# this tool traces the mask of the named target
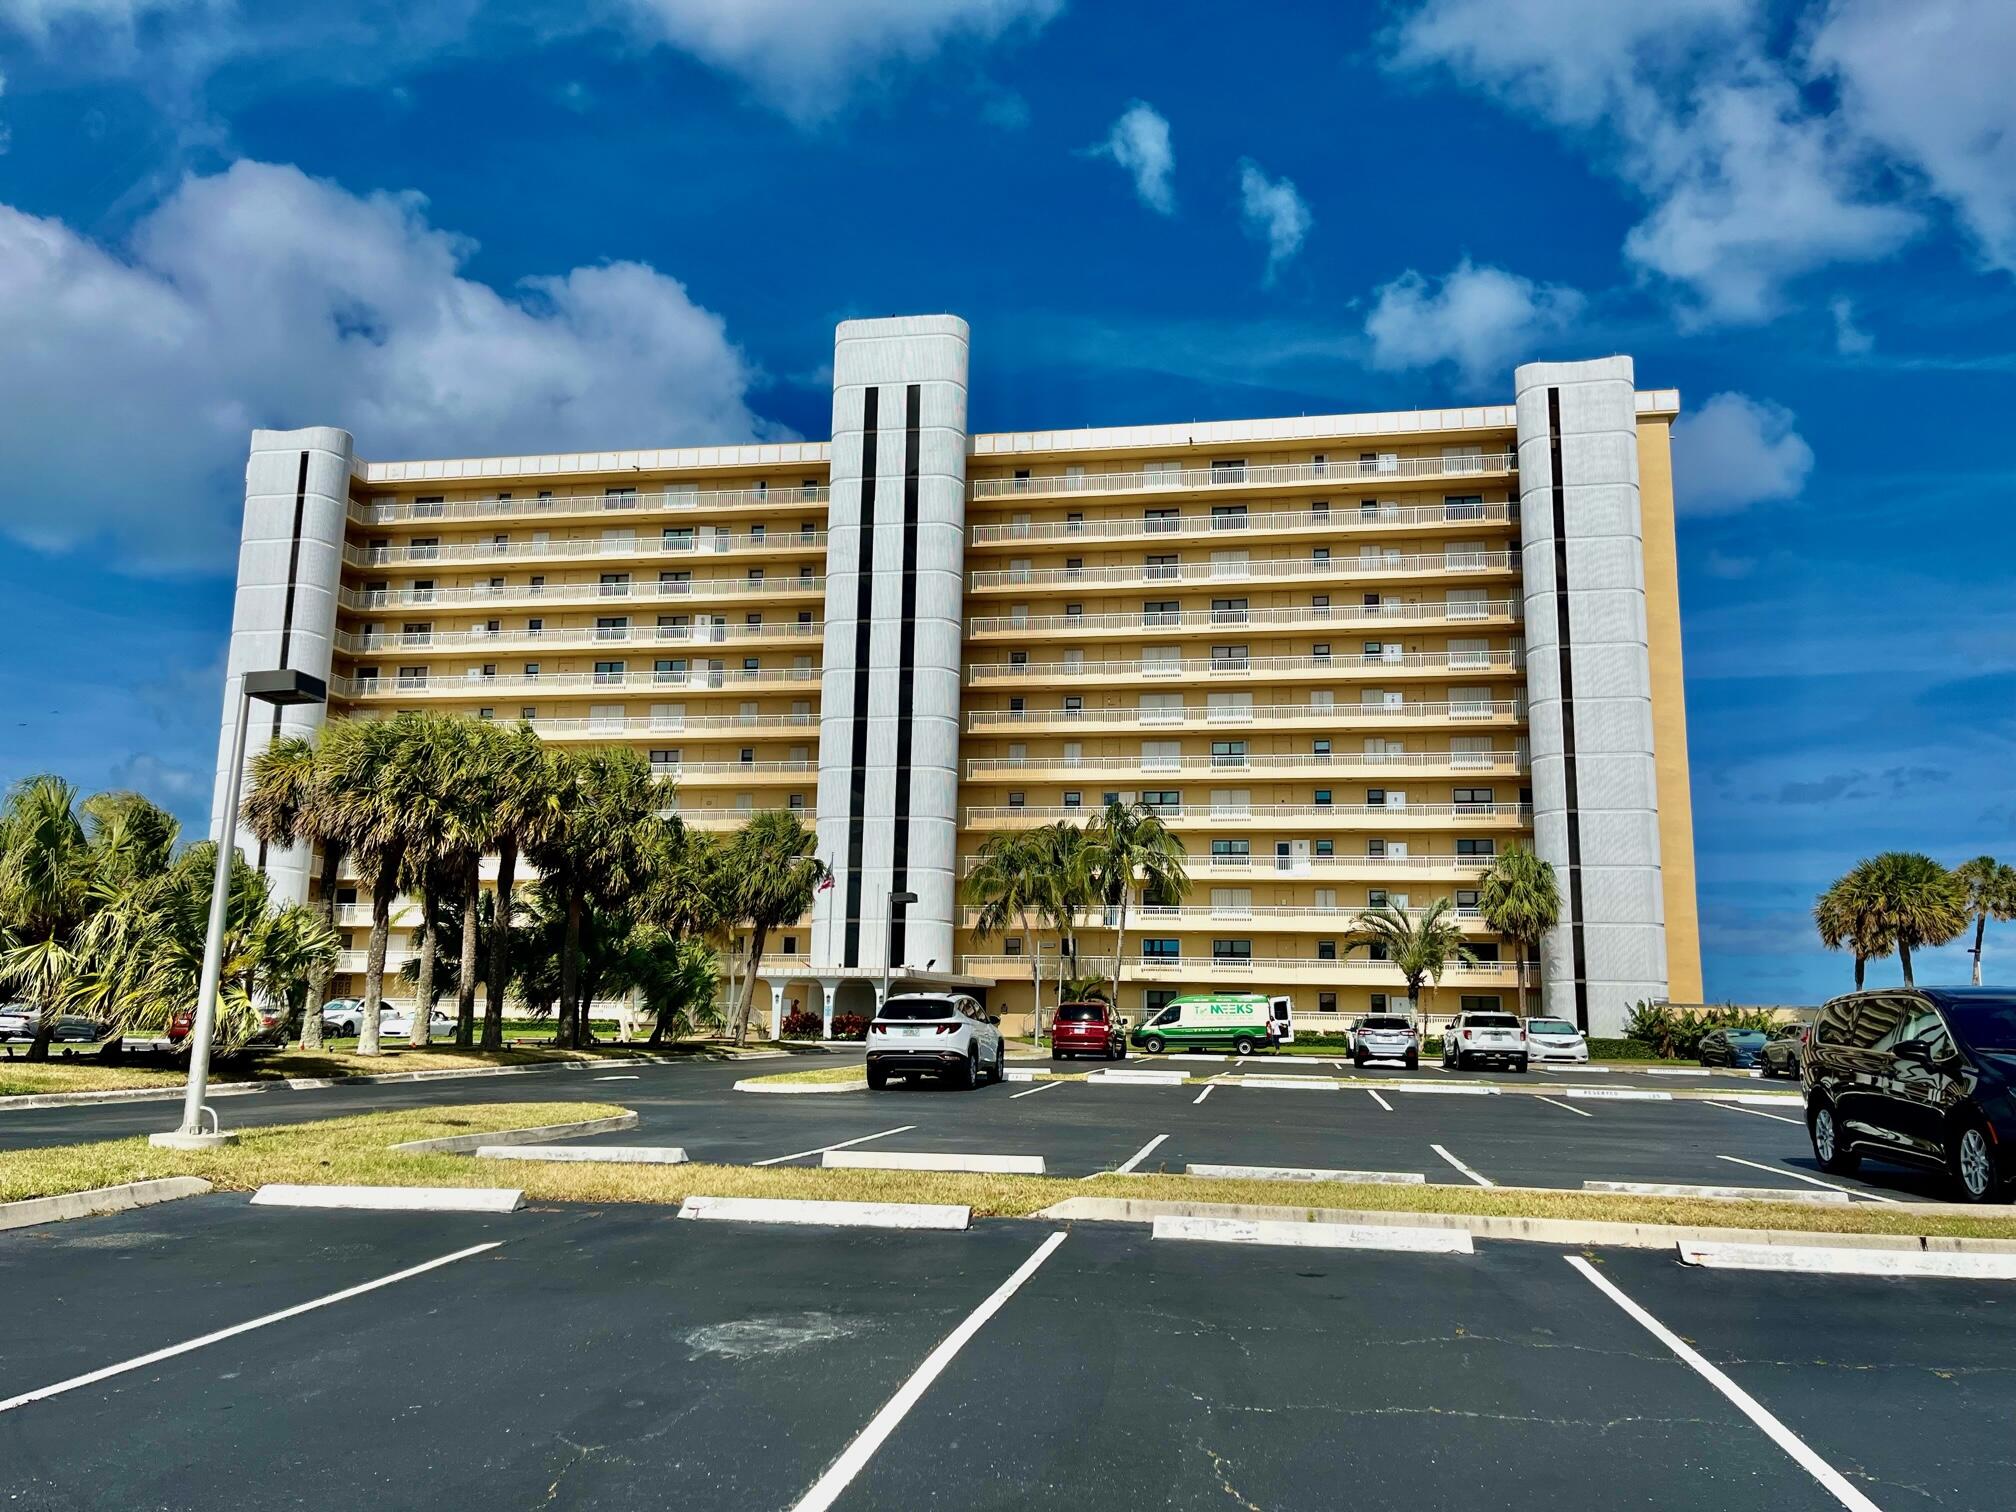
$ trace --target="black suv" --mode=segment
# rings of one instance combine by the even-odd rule
[[[1820,1011],[1801,1067],[1810,1135],[1821,1167],[1842,1174],[1855,1172],[1864,1154],[1946,1170],[1958,1196],[1969,1201],[2004,1200],[2016,1167],[2016,1015],[2016,990],[1981,988],[1912,988],[1858,993],[1833,1000]]]

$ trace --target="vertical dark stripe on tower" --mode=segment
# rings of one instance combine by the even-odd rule
[[[869,385],[863,393],[861,488],[859,514],[851,757],[843,965],[852,967],[860,965],[860,945],[867,764],[879,411],[879,389]]]
[[[1580,836],[1571,628],[1559,389],[1548,389],[1555,608],[1557,621],[1557,652],[1562,735],[1569,906],[1571,916],[1569,969],[1578,1027],[1587,1032],[1589,1021]]]
[[[912,383],[906,390],[903,544],[892,850],[891,892],[908,892],[908,863],[911,833],[911,780],[916,634],[921,418],[921,386]],[[907,944],[907,909],[899,907],[892,924],[889,948],[892,965],[905,963]]]
[[[295,610],[302,534],[305,517],[305,503],[310,454],[304,450],[299,456],[296,490],[277,667],[284,670],[289,666],[292,622]],[[282,707],[274,705],[270,738],[278,740],[282,729]],[[256,866],[263,871],[267,863],[269,847],[263,838],[259,844]]]

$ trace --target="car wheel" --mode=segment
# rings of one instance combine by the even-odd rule
[[[1823,1103],[1813,1110],[1809,1119],[1809,1131],[1816,1159],[1822,1169],[1835,1174],[1853,1174],[1860,1168],[1860,1157],[1846,1146],[1841,1135],[1834,1110]]]
[[[980,1071],[977,1049],[969,1049],[969,1053],[955,1076],[955,1085],[962,1090],[970,1089],[976,1085],[979,1079]]]
[[[872,1090],[882,1090],[886,1088],[888,1081],[888,1072],[884,1069],[869,1065],[866,1070],[867,1086]]]
[[[1407,1069],[1419,1069],[1419,1052],[1410,1050],[1404,1055],[1404,1064]]]
[[[1512,1068],[1516,1073],[1528,1073],[1530,1063],[1528,1057],[1520,1057],[1513,1064]]]
[[[998,1086],[1005,1081],[1005,1044],[998,1042],[991,1075],[991,1081]]]
[[[1363,1052],[1359,1051],[1354,1051],[1353,1056],[1353,1062],[1355,1066],[1362,1069],[1367,1064],[1367,1059]]]
[[[1246,1036],[1235,1037],[1233,1048],[1236,1055],[1243,1058],[1252,1056],[1254,1049],[1254,1042]]]
[[[1123,1061],[1127,1059],[1128,1055],[1128,1048],[1124,1042],[1115,1047],[1114,1053],[1114,1059],[1117,1061]]]
[[[1165,1044],[1164,1040],[1158,1036],[1151,1035],[1144,1038],[1141,1046],[1148,1054],[1159,1054],[1164,1050]]]
[[[1454,1065],[1455,1069],[1460,1070],[1468,1069],[1470,1063],[1468,1054],[1460,1050],[1455,1052]]]
[[[1998,1185],[1993,1154],[1987,1134],[1979,1122],[1965,1125],[1949,1144],[1948,1157],[1949,1176],[1960,1200],[1971,1203],[1987,1202],[1996,1198]]]

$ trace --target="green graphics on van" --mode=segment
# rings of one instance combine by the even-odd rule
[[[1151,1054],[1167,1049],[1226,1048],[1244,1056],[1292,1038],[1288,1001],[1250,993],[1219,993],[1177,997],[1156,1011],[1129,1034],[1131,1044]]]

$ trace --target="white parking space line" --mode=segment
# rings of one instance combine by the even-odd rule
[[[1010,1094],[1009,1100],[1030,1096],[1066,1084],[1062,1082],[1046,1082],[1030,1088],[1028,1090]]]
[[[1441,1144],[1431,1144],[1431,1149],[1439,1156],[1462,1174],[1478,1185],[1485,1187],[1495,1186],[1494,1182],[1483,1176],[1456,1157]]]
[[[1169,1136],[1165,1133],[1154,1137],[1124,1163],[1114,1169],[1113,1174],[1126,1174],[1136,1169],[1143,1160],[1165,1141]]]
[[[1803,1125],[1804,1120],[1774,1113],[1765,1112],[1759,1109],[1740,1106],[1727,1102],[1710,1100],[1710,1105],[1730,1111],[1741,1112],[1789,1123]]]
[[[1207,1085],[1203,1089],[1193,1101],[1193,1105],[1202,1103],[1210,1094],[1213,1089],[1213,1085]]]
[[[1385,1111],[1392,1112],[1393,1108],[1378,1091],[1367,1087],[1368,1094]]]
[[[1594,1115],[1583,1109],[1575,1107],[1570,1103],[1541,1095],[1536,1099],[1583,1117],[1593,1117]]]
[[[755,1166],[768,1166],[822,1154],[829,1150],[843,1149],[911,1130],[917,1126],[907,1125],[811,1149],[755,1162]]]
[[[1847,1193],[1851,1196],[1894,1205],[1906,1205],[1899,1199],[1826,1181],[1797,1172],[1738,1157],[1718,1155],[1718,1159],[1752,1168],[1778,1176],[1801,1181],[1816,1186]]]
[[[476,1245],[358,1285],[116,1364],[0,1401],[0,1414],[149,1366],[194,1350],[392,1285],[501,1246],[502,1240]]]
[[[599,1082],[627,1080],[639,1080],[640,1076],[633,1075],[608,1075],[598,1076],[593,1079]]]
[[[821,1512],[832,1506],[957,1353],[1068,1237],[1062,1230],[1053,1234],[931,1353],[820,1478],[794,1506],[791,1512]]]
[[[1881,1512],[1877,1505],[1852,1485],[1779,1420],[1715,1366],[1636,1303],[1581,1256],[1567,1256],[1567,1262],[1734,1405],[1850,1512]]]

